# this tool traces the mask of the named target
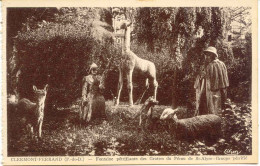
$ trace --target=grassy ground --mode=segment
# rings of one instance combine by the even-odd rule
[[[10,129],[8,133],[8,156],[29,156],[47,155],[51,156],[68,155],[72,156],[75,155],[152,155],[189,155],[212,154],[224,154],[226,149],[238,150],[242,154],[251,154],[251,125],[251,110],[250,106],[236,107],[232,106],[223,112],[223,124],[225,129],[223,137],[215,145],[208,147],[203,142],[197,141],[191,144],[183,141],[181,146],[172,134],[168,133],[167,125],[159,120],[160,115],[167,106],[157,106],[155,107],[152,121],[148,124],[146,129],[142,128],[138,126],[138,118],[135,117],[140,109],[141,105],[137,105],[132,107],[122,106],[114,107],[111,102],[107,102],[107,121],[94,121],[87,125],[80,125],[78,118],[78,108],[62,109],[58,110],[50,115],[46,116],[43,125],[43,135],[42,139],[31,139],[23,129],[20,133]],[[180,116],[184,117],[190,114],[184,109],[184,113]],[[240,112],[248,116],[238,119]],[[20,121],[12,122],[12,126]],[[238,127],[234,127],[237,123]],[[233,116],[233,122],[231,120]]]

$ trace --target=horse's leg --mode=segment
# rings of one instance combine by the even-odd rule
[[[133,93],[132,95],[133,91],[132,78],[132,76],[133,70],[130,70],[127,74],[127,81],[128,85],[129,99],[129,106],[132,106],[133,104]]]
[[[41,138],[42,132],[42,127],[43,119],[41,119],[39,123],[39,129],[38,134],[39,138]]]
[[[157,97],[157,93],[158,83],[156,79],[156,69],[154,63],[152,63],[151,65],[150,63],[150,67],[148,71],[148,72],[150,76],[151,83],[153,84],[154,88],[154,98],[156,101]]]
[[[154,99],[157,100],[157,93],[158,83],[156,79],[155,78],[153,82],[154,88]]]
[[[115,106],[119,105],[121,92],[122,91],[123,83],[123,72],[121,68],[119,68],[119,76],[118,89],[116,103],[115,105],[117,105]]]

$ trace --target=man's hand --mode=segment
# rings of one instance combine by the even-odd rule
[[[200,73],[200,78],[203,79],[205,77],[206,73],[206,72],[202,70]]]
[[[85,102],[87,100],[85,95],[82,96],[82,101]]]
[[[99,87],[100,89],[104,89],[104,86],[100,84]]]

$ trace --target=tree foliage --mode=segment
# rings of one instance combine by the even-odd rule
[[[190,88],[190,94],[194,94],[191,82],[193,82],[194,77],[203,59],[202,52],[207,46],[213,46],[217,47],[221,60],[228,61],[233,57],[231,50],[227,43],[223,42],[227,31],[227,27],[228,23],[227,18],[227,11],[222,8],[210,8],[206,7],[188,8],[178,7],[180,8],[138,8],[137,10],[135,32],[136,36],[136,42],[144,44],[149,52],[153,53],[155,52],[160,53],[167,52],[172,60],[171,62],[172,66],[169,70],[173,71],[170,76],[173,80],[173,85],[170,85],[173,89],[173,98],[178,94],[183,94],[183,91],[179,91],[177,90]],[[200,29],[204,30],[202,36],[198,37],[198,34]],[[161,66],[157,66],[157,71],[160,71]],[[183,102],[187,96],[180,98]],[[168,85],[163,91],[170,87]],[[189,85],[182,83],[187,82]]]
[[[248,76],[251,71],[251,34],[248,33],[245,45],[237,45],[240,49],[232,49],[230,44],[226,42],[226,38],[227,34],[230,30],[230,24],[235,15],[230,15],[231,11],[236,10],[244,12],[242,8],[193,7],[159,8],[124,8],[31,8],[15,10],[10,8],[8,11],[8,27],[10,27],[8,34],[8,57],[9,61],[8,70],[8,88],[9,94],[16,90],[23,97],[30,96],[33,83],[41,87],[46,83],[51,84],[49,100],[58,104],[63,105],[69,104],[75,99],[81,95],[81,81],[83,76],[87,74],[85,69],[93,62],[99,63],[102,73],[110,57],[112,62],[107,73],[105,96],[109,98],[116,94],[118,78],[118,71],[117,67],[121,58],[121,52],[113,41],[113,37],[112,18],[119,14],[124,14],[126,19],[130,19],[133,23],[133,27],[131,44],[131,48],[139,57],[150,60],[155,63],[157,70],[157,78],[159,83],[158,94],[158,100],[163,104],[170,104],[172,97],[174,105],[185,104],[191,105],[194,100],[195,94],[193,87],[194,80],[199,68],[203,63],[202,51],[208,46],[214,46],[217,48],[220,60],[224,61],[228,69],[231,87],[237,87],[237,82],[252,81]],[[137,76],[138,79],[134,79],[134,87],[139,90],[134,90],[134,98],[137,98],[145,87],[141,76]],[[231,96],[235,96],[235,91],[231,90]],[[128,96],[123,91],[123,98]],[[240,69],[245,72],[237,74]],[[11,42],[16,35],[15,43]],[[169,96],[169,89],[173,92]],[[246,27],[250,27],[250,21],[247,25]],[[242,14],[239,11],[237,15]],[[241,17],[237,17],[241,21]]]
[[[42,86],[47,83],[51,86],[48,99],[50,99],[52,105],[66,105],[81,95],[81,82],[83,76],[87,74],[88,67],[93,61],[99,64],[102,71],[110,56],[117,56],[117,51],[114,47],[112,39],[113,35],[111,27],[108,22],[105,22],[110,16],[105,12],[109,9],[91,8],[59,8],[55,14],[53,20],[49,21],[43,20],[39,21],[25,22],[30,27],[23,29],[22,27],[15,40],[15,51],[11,59],[10,63],[15,64],[14,75],[19,77],[19,79],[16,85],[20,97],[31,97],[32,85]]]

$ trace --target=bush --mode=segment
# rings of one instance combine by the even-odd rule
[[[247,52],[243,51],[243,48],[233,48],[235,57],[233,63],[228,66],[227,65],[230,83],[229,92],[229,98],[237,102],[250,102],[251,100],[251,90],[252,74],[252,70],[251,55]]]
[[[82,82],[83,76],[88,75],[87,71],[90,64],[94,62],[101,66],[101,70],[102,72],[105,63],[107,63],[106,58],[113,55],[116,55],[116,50],[110,42],[109,40],[100,41],[96,40],[86,28],[81,26],[76,26],[72,24],[61,24],[49,22],[51,23],[46,23],[41,27],[25,32],[19,32],[16,42],[17,51],[17,66],[21,72],[17,86],[20,97],[28,97],[29,99],[32,92],[32,84],[41,87],[48,83],[50,88],[48,95],[48,99],[52,105],[60,105],[64,106],[69,105],[72,101],[81,96]]]

